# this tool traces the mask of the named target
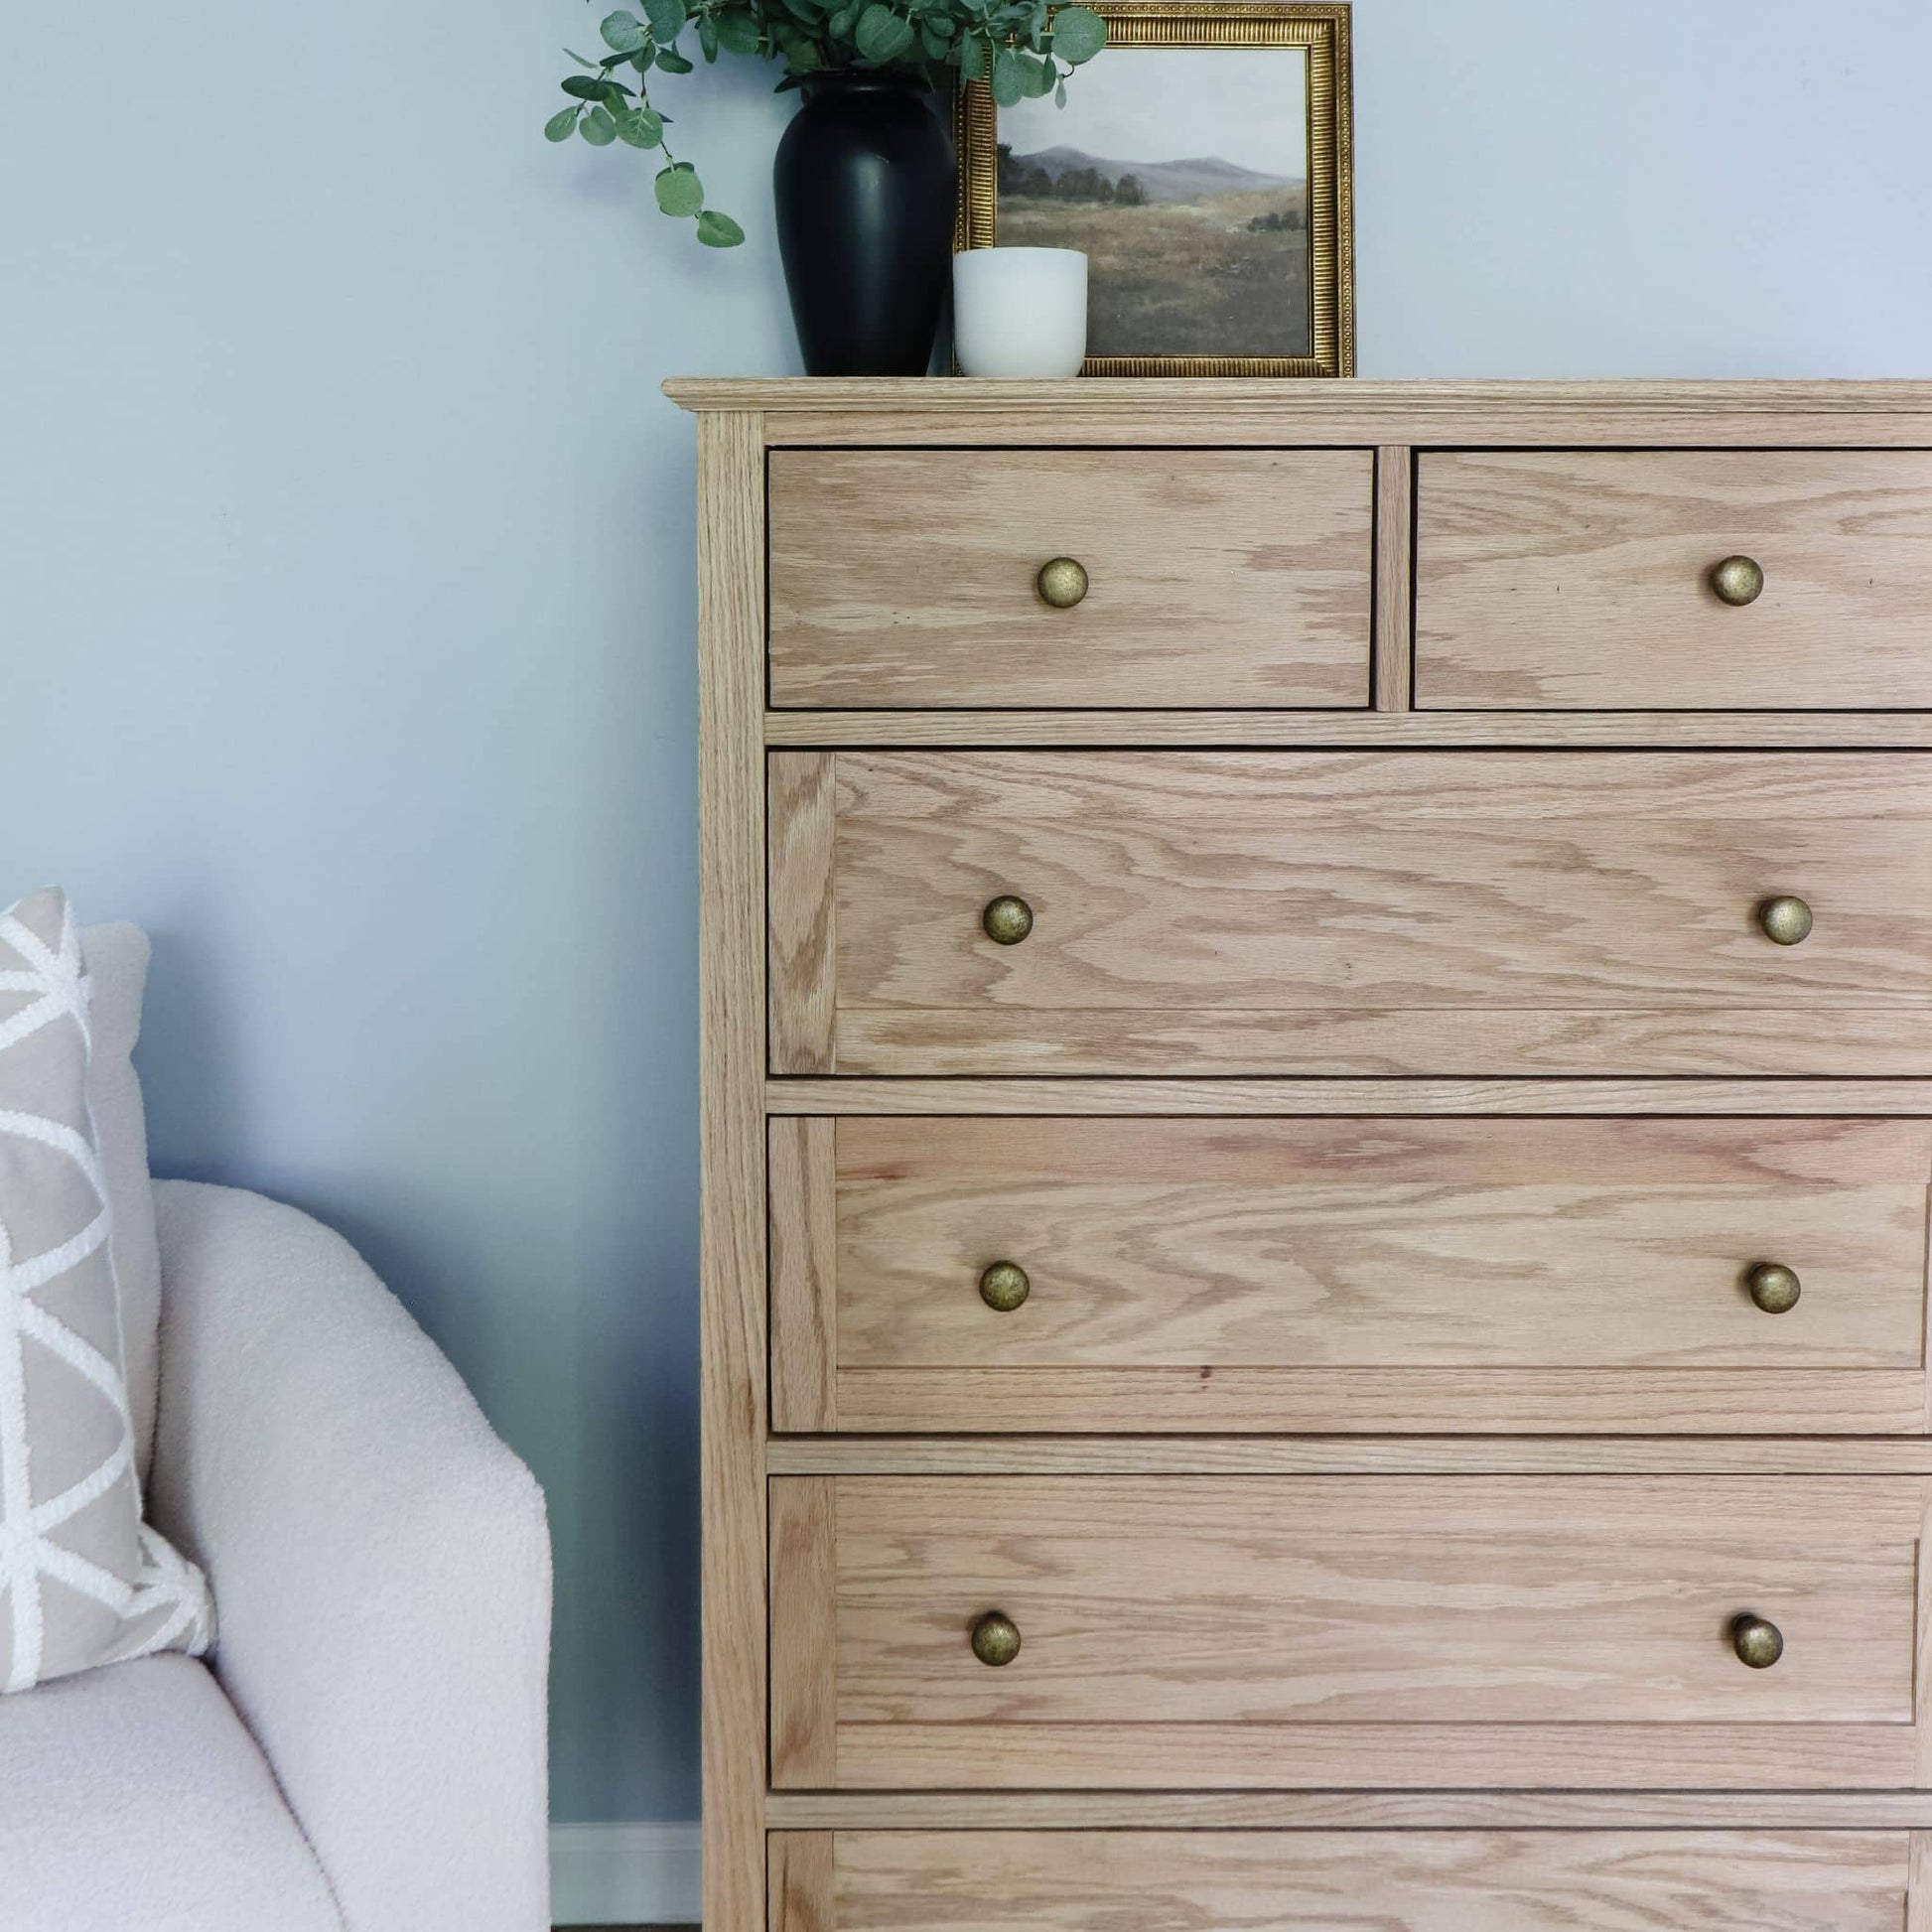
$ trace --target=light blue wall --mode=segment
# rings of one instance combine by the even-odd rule
[[[787,109],[748,70],[665,87],[685,145],[752,243],[712,255],[649,213],[646,167],[541,141],[560,42],[590,43],[601,8],[564,0],[337,0],[329,7],[12,0],[0,44],[0,899],[58,878],[93,916],[134,916],[157,935],[145,1069],[158,1169],[255,1184],[314,1209],[355,1238],[448,1349],[550,1491],[560,1559],[554,1802],[566,1820],[681,1818],[695,1813],[693,631],[691,427],[654,393],[665,373],[793,368],[769,226],[768,154]],[[1365,373],[1932,374],[1930,10],[1915,0],[1848,0],[1825,15],[1791,0],[1359,0],[1357,19],[1361,345]]]

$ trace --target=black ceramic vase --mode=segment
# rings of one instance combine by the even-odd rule
[[[813,76],[802,83],[803,103],[779,142],[774,163],[774,200],[780,252],[805,370],[818,376],[922,375],[927,369],[949,277],[955,183],[952,142],[921,82],[878,73],[846,71]]]

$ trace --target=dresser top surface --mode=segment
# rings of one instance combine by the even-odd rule
[[[1209,409],[1263,413],[1288,419],[1345,408],[1421,413],[1498,408],[1610,411],[1662,409],[1727,413],[1932,416],[1932,380],[1457,380],[1191,378],[1018,380],[935,378],[673,377],[662,384],[666,396],[688,410],[767,411],[947,412],[1024,409],[1069,414]]]
[[[1932,381],[1433,381],[1199,378],[1014,381],[946,377],[853,379],[699,377],[668,380],[663,390],[677,405],[703,415],[752,417],[765,445],[1248,444],[1576,447],[1932,447]]]

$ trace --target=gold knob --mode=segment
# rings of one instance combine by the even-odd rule
[[[1026,1302],[1030,1293],[1030,1280],[1025,1270],[1013,1262],[1002,1260],[990,1265],[980,1277],[979,1292],[982,1300],[991,1309],[1002,1313],[1016,1311]]]
[[[1022,898],[1012,896],[1002,896],[990,901],[983,910],[982,923],[986,934],[997,943],[1010,946],[1019,944],[1029,936],[1033,928],[1034,916],[1031,906]]]
[[[1718,597],[1727,605],[1740,608],[1751,604],[1761,595],[1765,585],[1764,571],[1756,561],[1746,556],[1735,555],[1726,558],[1715,566],[1711,574],[1712,586]]]
[[[1777,1626],[1767,1619],[1750,1612],[1743,1612],[1734,1617],[1730,1626],[1730,1636],[1735,1655],[1749,1668],[1761,1670],[1775,1665],[1783,1654],[1784,1640]]]
[[[971,1641],[973,1652],[978,1660],[989,1667],[1000,1668],[1014,1661],[1021,1649],[1021,1635],[1013,1621],[997,1609],[981,1616],[973,1627]]]
[[[1765,1313],[1778,1314],[1788,1311],[1800,1300],[1801,1284],[1796,1272],[1781,1264],[1761,1261],[1750,1268],[1745,1277],[1745,1286],[1754,1305]]]
[[[1794,946],[1802,942],[1813,930],[1813,914],[1807,902],[1801,897],[1791,895],[1780,895],[1764,899],[1756,909],[1758,923],[1767,937],[1780,946]]]
[[[1088,573],[1078,561],[1069,557],[1057,557],[1042,565],[1036,576],[1036,590],[1041,600],[1049,606],[1058,609],[1069,609],[1079,604],[1087,594],[1089,587]]]

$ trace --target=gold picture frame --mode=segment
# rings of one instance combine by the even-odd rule
[[[1350,7],[1346,4],[1244,4],[1237,0],[1083,0],[1103,16],[1108,27],[1108,48],[1214,49],[1306,49],[1307,55],[1309,353],[1301,355],[1089,355],[1081,369],[1088,376],[1352,376],[1355,365],[1352,207],[1352,80],[1350,59]],[[955,100],[955,133],[959,164],[955,250],[994,245],[998,218],[997,108],[984,81],[959,88]],[[1071,88],[1091,77],[1091,66],[1073,74]]]

